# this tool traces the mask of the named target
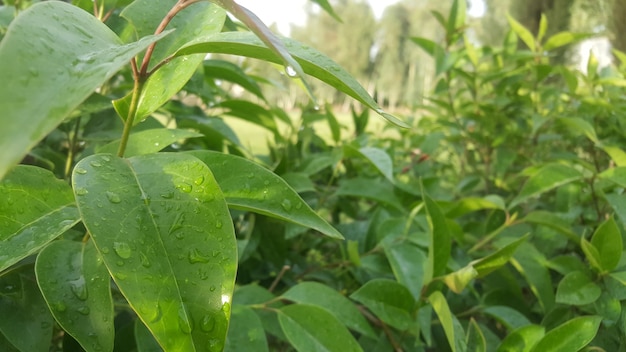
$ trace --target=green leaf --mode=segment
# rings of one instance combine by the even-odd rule
[[[28,256],[35,253],[48,243],[75,225],[80,219],[71,189],[67,183],[58,179],[50,172],[38,167],[18,165],[0,182],[0,240],[2,244],[0,248],[0,272]]]
[[[163,350],[154,337],[148,329],[143,323],[140,319],[135,319],[134,330],[135,337],[135,341],[137,348],[137,352],[163,352]]]
[[[469,265],[458,270],[448,274],[443,277],[442,279],[447,286],[454,292],[458,294],[462,292],[467,285],[476,277],[478,276],[478,273],[474,267]]]
[[[326,310],[333,315],[347,327],[355,331],[371,338],[376,338],[377,335],[353,303],[348,299],[333,289],[320,283],[312,282],[302,282],[292,287],[280,297],[294,302],[316,306]]]
[[[2,111],[0,135],[0,178],[46,135],[50,132],[84,100],[93,92],[146,47],[169,33],[146,37],[134,43],[124,44],[108,27],[91,15],[76,7],[61,1],[37,3],[21,13],[11,24],[5,37],[0,43],[0,83],[0,111]]]
[[[317,4],[323,9],[336,20],[341,23],[343,22],[339,16],[336,13],[333,8],[327,0],[309,0]]]
[[[546,15],[542,12],[541,16],[538,29],[537,40],[538,43],[541,43],[547,31],[548,27],[548,21]]]
[[[55,318],[61,327],[81,344],[86,351],[112,351],[115,334],[113,322],[114,315],[112,298],[110,288],[110,276],[100,257],[91,241],[84,243],[63,240],[51,243],[38,255],[35,268],[40,289]]]
[[[429,229],[430,240],[428,256],[428,263],[425,275],[424,282],[429,282],[434,277],[440,276],[446,273],[448,261],[451,255],[451,238],[449,229],[445,218],[439,206],[428,196],[422,190]]]
[[[529,47],[532,52],[535,52],[536,48],[534,37],[530,31],[508,14],[506,16],[508,21],[511,28],[520,39]]]
[[[363,351],[354,338],[342,323],[334,316],[326,310],[318,307],[302,304],[293,304],[280,309],[278,316],[280,324],[288,340],[299,351],[326,351],[330,352],[335,351],[340,352]]]
[[[38,288],[35,280],[23,270],[18,270],[0,277],[0,317],[0,333],[14,346],[19,350],[25,352],[49,352],[52,337],[54,321]]]
[[[473,197],[467,197],[455,202],[455,206],[446,212],[446,216],[450,218],[456,218],[471,212],[487,209],[500,209],[504,210],[504,206],[501,202],[501,200],[495,196],[490,197],[488,196],[483,198]]]
[[[73,175],[73,187],[83,221],[115,282],[134,310],[165,350],[192,350],[209,345],[215,349],[223,348],[230,314],[230,306],[237,264],[236,243],[232,222],[225,200],[210,170],[199,160],[190,155],[161,153],[123,159],[105,154],[88,156],[76,165]]]
[[[591,265],[593,267],[600,271],[602,270],[602,259],[600,256],[598,249],[594,246],[588,241],[581,237],[581,242],[580,244],[584,254],[587,259]]]
[[[453,38],[453,35],[458,32],[465,26],[465,22],[467,10],[467,5],[465,0],[454,0],[451,7],[447,25],[447,34],[448,38]]]
[[[461,331],[456,331],[455,326],[455,319],[450,310],[446,299],[440,291],[434,291],[428,298],[428,300],[438,317],[452,351],[455,352],[459,349],[457,345],[459,340],[465,336]]]
[[[571,118],[557,118],[556,121],[572,130],[572,131],[576,133],[585,135],[588,139],[594,143],[598,143],[599,141],[595,130],[593,126],[587,121],[580,118],[575,118],[569,117]]]
[[[130,134],[124,155],[127,157],[155,153],[165,148],[171,144],[180,140],[188,138],[202,137],[202,134],[192,131],[176,129],[167,129],[149,129]],[[120,143],[120,139],[103,146],[96,151],[99,153],[108,153],[113,154],[117,153]]]
[[[255,312],[249,307],[238,305],[233,305],[230,328],[229,329],[224,352],[230,352],[249,351],[262,352],[269,351],[266,337],[261,320]]]
[[[532,348],[545,334],[545,329],[543,326],[535,325],[528,325],[519,328],[507,335],[498,347],[497,352],[529,352]]]
[[[579,271],[575,271],[567,274],[559,283],[556,293],[556,302],[571,305],[575,305],[579,306],[594,303],[600,296],[602,291],[600,287],[592,281],[586,273]]]
[[[612,167],[597,175],[599,179],[607,180],[623,188],[626,188],[626,167]]]
[[[314,229],[330,237],[343,239],[342,235],[312,210],[304,200],[281,178],[265,168],[244,158],[211,151],[195,151],[188,153],[201,160],[211,168],[229,206],[239,209],[251,211]]]
[[[423,250],[410,242],[406,241],[395,243],[388,241],[383,241],[383,246],[387,259],[390,264],[395,277],[398,281],[409,289],[415,299],[418,300],[421,296],[421,292],[424,284],[425,266],[427,257]]]
[[[237,84],[263,100],[264,98],[261,89],[256,81],[250,77],[237,65],[228,61],[211,59],[213,60],[206,60],[203,62],[204,72],[206,78],[222,80]]]
[[[176,29],[171,35],[159,42],[156,46],[150,61],[149,70],[154,69],[156,65],[162,62],[168,62],[150,75],[146,81],[140,94],[134,122],[136,124],[156,110],[182,89],[196,71],[199,65],[204,59],[205,55],[192,55],[185,57],[171,57],[179,48],[196,37],[221,32],[226,16],[225,11],[217,6],[208,2],[198,2],[179,12],[169,23],[166,30]],[[128,20],[135,28],[139,37],[153,33],[172,7],[176,4],[177,0],[164,0],[156,2],[149,0],[136,0],[122,11],[121,16]],[[131,98],[130,94],[114,103],[116,110],[124,121],[127,117]]]
[[[408,330],[414,327],[414,321],[412,317],[415,307],[415,302],[409,290],[404,286],[394,281],[385,279],[375,279],[368,282],[362,286],[349,297],[363,304],[379,318],[384,322],[400,330]]]
[[[398,126],[406,128],[411,127],[394,116],[383,111],[362,86],[346,71],[330,59],[319,52],[294,40],[284,38],[285,45],[289,52],[302,67],[305,73],[319,79],[360,102],[369,108],[375,111],[388,120]],[[239,55],[276,63],[281,63],[281,59],[272,51],[265,47],[262,42],[251,33],[247,32],[224,32],[198,39],[182,48],[177,52],[177,56],[199,53],[219,53]]]
[[[526,235],[510,243],[493,253],[480,259],[473,261],[470,263],[476,270],[479,277],[483,277],[506,264],[520,245],[528,239],[529,235]]]
[[[598,316],[582,316],[570,320],[548,332],[534,347],[530,352],[559,351],[578,351],[591,342],[596,335],[602,318]]]
[[[513,265],[525,278],[532,292],[538,299],[540,305],[544,312],[549,311],[554,304],[554,296],[553,287],[549,271],[546,265],[547,260],[544,255],[540,252],[530,243],[521,243],[518,249],[511,260]]]
[[[396,182],[393,177],[393,165],[391,157],[382,149],[371,147],[365,147],[358,149],[346,144],[344,147],[344,152],[346,157],[359,157],[364,159],[377,169],[380,173],[392,183]]]
[[[508,208],[511,208],[533,197],[565,184],[581,179],[583,175],[577,170],[568,166],[560,164],[547,164],[541,168],[528,179],[517,196],[512,201]]]
[[[487,352],[487,342],[484,335],[481,330],[479,326],[474,319],[475,318],[470,318],[470,322],[468,326],[468,330],[466,336],[467,352]]]
[[[575,243],[578,243],[580,239],[579,235],[572,231],[570,222],[563,219],[557,215],[551,212],[545,211],[534,211],[527,214],[525,218],[521,220],[528,223],[535,224],[545,226],[564,234],[567,238]]]
[[[564,32],[560,32],[553,35],[547,39],[543,47],[544,51],[550,51],[563,46],[575,43],[582,40],[587,39],[593,35],[582,33],[573,33],[565,31]]]
[[[349,196],[360,197],[377,201],[377,202],[389,205],[400,211],[404,211],[404,209],[399,198],[396,197],[393,186],[387,182],[368,178],[356,178],[352,179],[344,179],[340,184],[335,193],[338,196]]]
[[[600,148],[604,150],[610,157],[615,163],[618,167],[626,167],[626,152],[625,152],[620,148],[615,146],[601,145],[600,144]]]
[[[591,244],[598,250],[600,269],[605,272],[611,271],[617,267],[620,262],[623,249],[622,236],[618,226],[613,217],[612,216],[597,228],[591,240]]]
[[[512,308],[505,306],[491,306],[483,309],[483,313],[492,317],[496,319],[508,329],[510,330],[514,330],[519,328],[530,324],[528,318],[518,311]]]

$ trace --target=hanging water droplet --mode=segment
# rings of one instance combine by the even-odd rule
[[[108,191],[106,193],[107,198],[111,203],[118,204],[122,201],[121,200],[120,196],[116,193]]]
[[[213,316],[209,315],[205,315],[202,319],[200,323],[200,328],[205,332],[210,332],[214,330],[216,323],[215,319]]]
[[[291,66],[286,66],[285,69],[286,75],[292,78],[293,78],[297,77],[297,73],[295,69]]]
[[[130,247],[127,243],[123,242],[114,242],[113,248],[116,253],[119,257],[123,259],[127,259],[131,257],[132,251]]]
[[[78,312],[83,315],[89,315],[90,311],[89,307],[83,306],[77,309]]]
[[[291,203],[288,199],[284,199],[281,203],[282,208],[286,211],[289,212],[290,212],[292,208],[292,204]]]
[[[88,299],[88,293],[87,288],[85,284],[85,280],[82,276],[77,280],[73,280],[75,281],[70,282],[70,288],[75,297],[79,299],[80,300],[84,301]]]
[[[192,190],[192,186],[189,184],[183,182],[183,183],[180,184],[176,186],[179,189],[183,192],[188,193],[190,193]]]
[[[198,177],[194,180],[194,184],[199,186],[200,185],[203,183],[205,179],[202,175]]]
[[[75,190],[75,194],[79,196],[82,196],[87,194],[88,193],[87,189],[83,188],[76,188]]]
[[[144,253],[140,253],[140,260],[143,267],[149,268],[151,265],[151,263],[148,258]]]
[[[90,162],[90,165],[94,167],[100,167],[103,165],[98,161],[93,160],[93,161]]]
[[[76,174],[77,173],[83,175],[87,173],[87,170],[83,168],[77,167],[75,169]]]

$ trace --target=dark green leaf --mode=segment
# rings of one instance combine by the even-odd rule
[[[421,293],[424,283],[425,265],[427,258],[423,250],[407,241],[395,243],[388,241],[383,241],[383,246],[387,259],[398,282],[406,286],[417,301],[421,297]]]
[[[261,320],[251,308],[239,305],[233,305],[230,328],[229,329],[224,351],[229,352],[249,351],[260,352],[269,351],[266,337]]]
[[[143,323],[140,319],[136,319],[134,326],[135,340],[137,348],[137,352],[162,352],[163,350],[158,343],[154,337],[148,329]]]
[[[543,326],[535,325],[526,325],[515,330],[508,335],[506,337],[499,346],[497,350],[499,352],[529,352],[532,348],[545,334],[545,329]]]
[[[192,350],[209,346],[213,349],[223,348],[230,314],[230,306],[236,269],[236,243],[232,222],[225,200],[210,170],[199,160],[190,155],[162,153],[123,159],[105,154],[91,156],[82,160],[74,169],[73,186],[82,218],[117,285],[135,311],[165,350]]]
[[[514,309],[506,306],[492,306],[484,309],[483,312],[488,315],[496,319],[505,326],[508,330],[514,330],[519,328],[530,324],[530,322],[526,316]]]
[[[472,317],[468,326],[466,339],[467,345],[467,352],[487,352],[487,343],[484,335],[481,330],[479,326]]]
[[[439,206],[428,196],[424,192],[424,203],[427,215],[427,219],[429,226],[430,242],[428,256],[428,264],[426,270],[424,281],[428,282],[434,277],[440,276],[446,273],[448,261],[450,257],[451,247],[451,241],[450,232],[445,218]]]
[[[282,308],[278,316],[280,324],[289,342],[299,351],[335,351],[340,352],[363,351],[354,338],[342,323],[334,316],[326,310],[318,307],[302,304],[294,304]]]
[[[190,153],[201,160],[211,168],[229,206],[236,208],[255,212],[311,228],[333,238],[344,238],[341,234],[312,210],[304,200],[282,179],[270,171],[259,165],[240,157],[211,151],[195,151]]]
[[[132,133],[129,137],[127,146],[124,155],[127,157],[155,153],[165,148],[175,142],[187,138],[202,137],[202,134],[191,131],[175,129],[167,129],[150,129]],[[109,153],[113,154],[117,153],[120,143],[120,139],[98,148],[98,153]]]
[[[387,182],[381,182],[378,180],[366,178],[357,178],[353,179],[345,179],[340,184],[335,194],[339,196],[349,196],[360,197],[377,201],[391,206],[401,211],[404,211],[400,201],[394,194],[393,186]]]
[[[408,330],[414,327],[414,321],[412,317],[413,311],[415,307],[415,301],[410,292],[406,287],[394,281],[383,279],[375,279],[368,282],[353,293],[350,297],[366,306],[371,311],[384,322],[400,330]]]
[[[592,303],[600,297],[602,291],[600,287],[592,281],[586,273],[578,271],[574,271],[566,275],[559,283],[556,293],[556,302],[571,305],[584,305]]]
[[[511,208],[521,203],[534,196],[536,196],[562,185],[575,181],[582,178],[582,174],[577,170],[569,166],[558,164],[547,164],[541,168],[526,181],[519,194],[513,200],[509,206]]]
[[[373,166],[386,178],[392,183],[394,182],[393,173],[393,165],[391,157],[383,150],[378,148],[370,147],[366,147],[357,149],[349,145],[345,145],[344,150],[345,156],[350,157],[354,157],[354,156],[362,158],[369,162]]]
[[[544,312],[548,311],[552,308],[555,299],[550,274],[545,264],[547,260],[544,255],[540,252],[530,243],[521,243],[519,249],[515,253],[511,261],[514,266],[525,278],[533,294],[539,299],[539,303]]]
[[[623,249],[622,236],[619,227],[612,216],[597,228],[591,240],[591,244],[598,250],[599,258],[599,263],[601,271],[609,272],[616,268],[620,262]]]
[[[59,124],[65,117],[94,91],[147,46],[169,33],[146,37],[134,43],[125,44],[104,24],[81,9],[61,1],[46,1],[34,5],[23,12],[13,21],[5,37],[0,43],[0,83],[0,111],[2,111],[0,135],[0,179],[4,176],[10,167],[20,161],[24,155]],[[26,124],[24,117],[29,117]]]
[[[35,269],[39,286],[47,303],[60,326],[80,343],[86,351],[109,351],[113,350],[114,334],[113,317],[114,319],[113,303],[110,288],[110,276],[100,256],[97,252],[91,241],[84,243],[63,240],[51,243],[38,255]]]
[[[228,61],[211,59],[203,61],[204,73],[207,78],[222,80],[237,84],[260,98],[264,99],[261,89],[256,81],[250,77],[237,65]]]
[[[69,229],[79,221],[79,216],[71,189],[67,183],[54,177],[51,172],[37,167],[18,165],[0,182],[0,240],[2,244],[0,248],[0,272],[28,256],[38,251],[49,242]]]
[[[376,338],[374,331],[353,303],[348,299],[333,289],[320,283],[312,282],[303,282],[292,287],[280,297],[299,303],[317,306],[326,310],[333,315],[347,327],[368,337]]]
[[[535,345],[531,352],[560,351],[578,351],[591,342],[596,335],[602,318],[597,316],[582,316],[570,320],[550,331]]]

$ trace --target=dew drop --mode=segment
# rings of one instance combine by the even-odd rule
[[[88,193],[87,189],[83,188],[76,188],[75,190],[75,194],[79,196],[82,196],[87,194]]]
[[[210,259],[209,257],[204,255],[196,248],[197,249],[190,250],[189,253],[188,257],[189,263],[193,264],[200,263],[208,263]]]
[[[81,306],[83,307],[79,307],[77,310],[80,314],[85,315],[89,315],[90,311],[91,310],[87,307],[85,306]]]
[[[118,204],[122,201],[121,200],[120,196],[116,193],[108,191],[106,193],[107,198],[111,203]]]
[[[161,197],[165,199],[170,199],[174,197],[174,192],[172,191],[167,191],[169,192],[165,192],[159,195],[161,196]]]
[[[214,330],[216,323],[215,319],[213,316],[209,315],[205,315],[202,319],[200,323],[200,328],[205,332],[210,332]]]
[[[87,173],[87,170],[83,168],[77,167],[75,169],[76,174],[77,173],[83,175]]]
[[[88,293],[84,277],[82,277],[77,280],[72,281],[70,284],[70,288],[75,297],[79,299],[80,300],[84,301],[88,299]]]
[[[289,212],[290,212],[292,208],[292,204],[291,203],[288,199],[284,199],[281,203],[282,208],[286,211]]]
[[[188,320],[185,313],[184,309],[179,309],[178,316],[178,322],[180,330],[184,333],[189,334],[190,334],[192,330],[191,321]]]
[[[144,253],[140,253],[140,260],[143,267],[149,268],[151,265],[151,263],[148,258]]]
[[[123,242],[114,242],[113,248],[116,253],[119,257],[123,259],[127,259],[131,257],[132,251],[130,247],[127,243]]]
[[[199,186],[199,185],[203,184],[205,179],[204,176],[200,175],[202,176],[200,176],[194,180],[194,184]]]
[[[222,221],[218,219],[216,222],[216,228],[221,229],[223,227],[223,223]]]
[[[184,183],[180,183],[182,184],[177,185],[177,188],[181,190],[182,192],[189,193],[192,191],[192,186],[189,184],[182,182]]]
[[[103,165],[98,161],[93,160],[93,161],[90,162],[90,165],[94,167],[100,167]]]
[[[215,286],[211,286],[209,290],[211,291],[209,292],[213,292],[217,289],[216,288]]]
[[[297,73],[293,67],[291,66],[286,66],[285,69],[286,75],[292,78],[293,78],[297,77]]]

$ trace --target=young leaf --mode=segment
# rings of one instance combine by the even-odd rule
[[[246,159],[231,155],[209,151],[194,151],[189,153],[199,159],[211,168],[229,206],[262,214],[314,229],[330,237],[344,239],[340,233],[312,210],[304,200],[281,178],[265,168]]]
[[[350,297],[366,306],[373,313],[384,322],[400,330],[408,330],[414,327],[414,321],[412,317],[415,307],[415,301],[410,292],[406,287],[394,281],[383,279],[375,279],[368,282],[353,293]]]
[[[265,332],[263,328],[262,322],[254,310],[248,307],[239,305],[233,305],[231,320],[231,327],[228,332],[226,343],[224,350],[226,352],[253,351],[264,352],[269,351]]]
[[[73,197],[71,189],[67,183],[56,178],[51,172],[38,167],[19,165],[14,168],[0,183],[0,232],[0,272],[28,256],[38,251],[48,243],[75,225],[80,219]]]
[[[424,282],[429,282],[434,277],[441,276],[446,273],[447,266],[451,253],[451,241],[450,232],[444,216],[440,208],[430,197],[423,193],[424,202],[429,226],[430,242],[428,256],[428,263],[425,275]]]
[[[165,148],[171,144],[177,141],[188,138],[202,137],[202,134],[193,131],[174,129],[164,129],[149,129],[130,134],[124,155],[127,157],[155,153]],[[108,153],[113,154],[117,153],[120,144],[120,140],[116,140],[97,149],[97,153]]]
[[[588,241],[581,237],[581,248],[590,265],[600,271],[602,271],[602,259],[598,250],[595,246]]]
[[[602,291],[600,287],[592,281],[586,273],[578,271],[574,271],[566,275],[559,283],[556,293],[556,302],[569,305],[575,305],[579,306],[594,303],[600,296]]]
[[[411,127],[396,117],[383,111],[377,103],[357,81],[346,71],[330,59],[319,52],[294,40],[284,38],[285,45],[289,52],[302,67],[305,73],[319,79],[360,102],[378,113],[389,121],[400,127],[408,128]],[[177,57],[197,53],[219,53],[239,55],[263,60],[280,64],[281,59],[272,51],[265,46],[259,39],[249,32],[224,32],[201,38],[186,45],[177,52]]]
[[[112,351],[115,333],[113,323],[114,315],[113,304],[110,287],[110,276],[100,257],[91,241],[84,243],[63,240],[53,242],[38,254],[35,268],[40,289],[53,315],[61,327],[81,344],[86,351]]]
[[[535,41],[532,33],[521,24],[508,14],[506,16],[508,21],[511,28],[515,33],[528,47],[534,53],[536,49]]]
[[[328,286],[314,282],[303,282],[292,287],[280,297],[294,302],[316,306],[324,309],[333,315],[347,327],[368,337],[377,338],[374,331],[353,303],[347,298]]]
[[[532,348],[545,334],[545,327],[537,325],[526,325],[515,330],[505,337],[502,341],[497,350],[499,352],[529,352]]]
[[[280,309],[278,316],[280,324],[289,342],[299,351],[315,351],[342,352],[363,351],[354,338],[342,323],[334,316],[326,310],[318,307],[302,304],[293,304]]]
[[[169,33],[165,32],[158,36],[145,37],[134,43],[124,44],[106,25],[81,9],[61,1],[39,2],[21,13],[11,24],[5,37],[0,43],[0,105],[2,127],[0,131],[0,180],[10,167],[20,161],[27,152],[52,130],[98,87],[106,81],[146,47]]]
[[[483,277],[506,264],[510,259],[513,255],[516,250],[521,244],[527,240],[529,236],[526,235],[508,244],[502,248],[491,254],[487,256],[477,260],[473,261],[470,263],[476,270],[479,277]]]
[[[602,271],[609,272],[616,268],[620,262],[623,249],[622,236],[619,227],[612,216],[598,227],[591,240],[591,244],[597,249],[599,256],[599,264]]]
[[[37,352],[46,352],[50,350],[50,343],[52,336],[54,320],[48,309],[35,280],[23,270],[19,270],[0,276],[0,320],[0,335],[4,335],[7,340],[20,351]],[[28,269],[33,268],[29,265]]]
[[[223,348],[230,314],[230,306],[237,264],[236,243],[232,221],[225,201],[217,183],[210,171],[201,161],[188,154],[161,153],[122,159],[106,154],[96,154],[81,160],[74,169],[73,186],[81,217],[115,282],[134,310],[165,350],[184,350],[205,349],[208,341],[214,349]]]
[[[428,298],[428,300],[437,315],[442,326],[452,352],[459,350],[458,345],[460,339],[464,338],[464,333],[461,331],[456,331],[454,322],[455,318],[450,310],[446,299],[440,291],[434,291]]]
[[[511,202],[508,208],[512,208],[530,198],[538,195],[565,184],[581,179],[582,175],[577,169],[561,164],[547,164],[541,168],[526,181],[520,192]]]
[[[593,340],[596,335],[601,322],[602,318],[598,316],[582,316],[570,320],[548,332],[534,347],[530,352],[559,351],[579,351]]]

